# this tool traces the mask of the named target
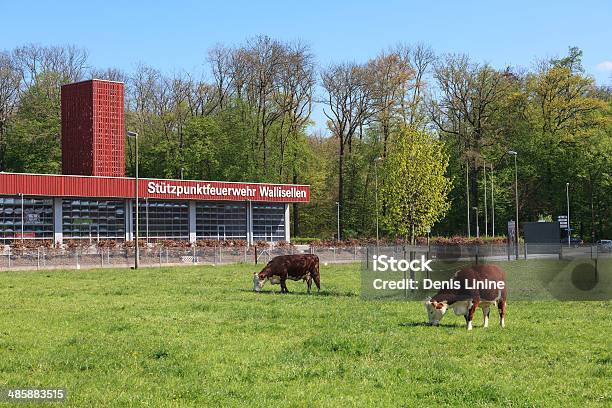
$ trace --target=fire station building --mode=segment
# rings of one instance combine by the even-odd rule
[[[0,173],[0,242],[8,243],[16,239],[47,239],[59,244],[68,239],[108,240],[133,240],[136,217],[136,179],[125,177],[124,83],[99,80],[91,80],[62,86],[61,96],[62,128],[62,175]],[[269,184],[157,179],[140,179],[138,183],[138,205],[139,235],[143,240],[182,239],[194,242],[199,239],[240,239],[249,241],[290,241],[289,203],[309,202],[311,189],[306,185]]]

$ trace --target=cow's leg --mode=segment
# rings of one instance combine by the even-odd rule
[[[286,285],[286,278],[281,278],[280,282],[281,288],[281,293],[289,293],[289,292]]]
[[[477,309],[480,302],[480,298],[476,298],[472,300],[472,305],[470,308],[468,312],[467,325],[467,330],[472,330],[472,323],[476,309]]]
[[[505,326],[505,317],[506,307],[506,303],[505,299],[501,299],[498,303],[498,308],[500,316],[500,325],[503,329]]]
[[[308,278],[306,280],[307,286],[308,288],[307,291],[309,295],[311,292],[312,278],[313,277],[308,276]]]
[[[483,326],[484,328],[488,328],[489,322],[489,313],[490,311],[489,306],[487,306],[482,308],[483,313],[484,317],[484,322]]]
[[[318,269],[316,272],[317,273],[312,275],[316,286],[317,286],[317,290],[320,291],[320,277]]]

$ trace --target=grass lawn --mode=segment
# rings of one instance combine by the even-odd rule
[[[609,301],[577,302],[542,301],[538,302],[508,302],[507,328],[499,329],[496,310],[492,312],[491,328],[482,329],[482,312],[477,313],[475,329],[467,333],[462,316],[447,315],[439,328],[424,326],[426,314],[421,302],[365,301],[359,297],[360,282],[358,265],[322,266],[322,293],[307,296],[304,283],[289,282],[290,295],[273,294],[267,284],[264,293],[251,293],[252,264],[218,267],[197,267],[126,270],[0,272],[0,387],[66,387],[68,392],[67,406],[113,406],[285,406],[408,406],[444,405],[463,406],[610,406],[612,402],[612,323]]]

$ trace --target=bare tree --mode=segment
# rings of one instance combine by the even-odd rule
[[[232,61],[233,63],[233,54],[234,50],[221,45],[218,45],[209,50],[208,56],[208,60],[214,79],[214,107],[218,107],[222,109],[231,97],[234,91],[234,79]]]
[[[432,120],[441,132],[456,139],[456,144],[460,150],[459,154],[471,169],[469,173],[471,202],[478,203],[478,174],[482,151],[486,146],[491,146],[500,134],[499,121],[493,120],[501,105],[497,102],[502,101],[506,87],[504,73],[495,70],[488,65],[479,65],[471,62],[466,55],[448,55],[436,65],[434,75],[441,93],[440,97],[436,100],[432,99],[430,103],[430,111]]]
[[[276,89],[273,96],[278,109],[281,114],[279,135],[280,159],[278,165],[279,177],[282,178],[285,166],[287,145],[293,140],[297,139],[301,130],[305,127],[310,117],[312,106],[313,89],[315,84],[315,71],[314,58],[308,46],[297,43],[286,47],[283,64],[275,85]],[[298,182],[294,164],[294,182]],[[293,157],[293,163],[296,164],[296,157]]]
[[[352,63],[346,63],[332,66],[321,73],[322,84],[326,92],[324,113],[328,119],[328,126],[339,145],[338,188],[338,198],[341,214],[344,214],[344,175],[345,153],[351,152],[353,139],[359,129],[370,120],[375,112],[373,108],[372,87],[368,85],[368,71],[365,66]],[[340,216],[340,230],[342,233],[344,226],[343,217]]]
[[[413,125],[424,122],[427,116],[424,107],[424,96],[427,90],[427,83],[426,79],[436,59],[434,52],[430,47],[423,44],[418,44],[415,46],[398,46],[396,51],[401,57],[401,59],[407,62],[411,68],[413,73],[412,79],[403,90],[404,94],[402,101],[401,111],[403,118],[405,124]]]
[[[382,136],[383,148],[383,157],[386,157],[387,153],[389,137],[394,126],[401,121],[401,108],[404,103],[404,95],[414,74],[407,59],[403,58],[401,54],[397,52],[386,53],[382,52],[376,58],[369,61],[367,65],[368,75],[369,80],[368,85],[371,89],[373,107],[376,112],[374,118],[378,125]]]
[[[128,75],[121,70],[116,68],[98,69],[90,69],[90,74],[91,78],[126,83],[128,80]]]

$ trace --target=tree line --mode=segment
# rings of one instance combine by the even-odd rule
[[[140,175],[148,177],[311,184],[311,203],[292,206],[293,235],[329,238],[336,234],[336,213],[340,213],[340,237],[374,236],[378,213],[381,236],[413,237],[427,233],[442,235],[503,235],[514,212],[514,162],[508,151],[517,151],[519,221],[549,220],[566,213],[566,183],[570,183],[571,221],[576,234],[588,240],[612,237],[612,120],[612,89],[596,85],[581,66],[582,51],[571,47],[565,57],[535,61],[531,68],[509,66],[499,69],[461,54],[438,55],[426,45],[400,45],[384,50],[366,62],[338,62],[322,68],[308,45],[297,41],[287,42],[260,35],[236,46],[216,45],[202,58],[207,67],[205,74],[185,72],[168,74],[146,65],[139,65],[131,72],[90,66],[87,51],[78,47],[26,45],[0,52],[0,171],[51,173],[61,172],[60,129],[60,85],[94,77],[125,82],[126,128],[140,133]],[[311,130],[313,106],[320,105],[327,120],[325,133]],[[126,173],[133,174],[135,162],[133,140],[126,137]]]

